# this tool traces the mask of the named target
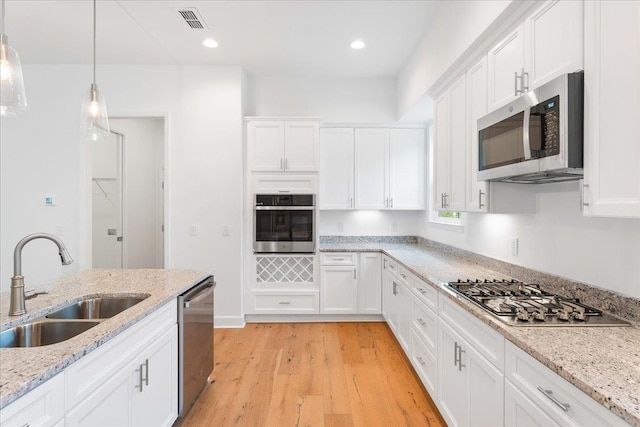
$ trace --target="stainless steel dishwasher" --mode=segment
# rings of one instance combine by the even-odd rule
[[[179,417],[185,416],[206,384],[213,369],[213,340],[214,300],[213,293],[215,285],[213,275],[205,279],[178,297],[178,352],[179,373],[178,378],[179,387],[178,398],[178,413]]]

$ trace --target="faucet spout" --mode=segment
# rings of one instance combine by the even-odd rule
[[[73,261],[64,244],[57,236],[45,233],[35,233],[27,236],[20,240],[16,246],[14,252],[14,275],[11,279],[11,286],[10,307],[9,316],[14,316],[21,315],[26,313],[24,283],[24,278],[22,275],[22,251],[25,245],[29,242],[36,239],[49,239],[57,245],[59,254],[61,259],[62,265],[70,265]]]

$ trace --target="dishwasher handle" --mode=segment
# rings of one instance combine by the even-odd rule
[[[195,304],[206,298],[209,294],[213,292],[213,288],[214,284],[213,282],[208,282],[205,286],[201,287],[198,292],[193,295],[190,295],[190,298],[183,301],[184,308],[189,308],[192,303]]]

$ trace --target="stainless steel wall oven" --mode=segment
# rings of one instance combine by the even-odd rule
[[[254,241],[253,248],[255,253],[311,253],[315,251],[315,194],[256,194],[254,209]]]

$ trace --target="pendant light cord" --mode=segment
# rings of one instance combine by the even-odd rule
[[[93,3],[93,84],[95,87],[96,79],[96,0],[94,0]],[[2,1],[4,5],[4,0],[2,0]]]

